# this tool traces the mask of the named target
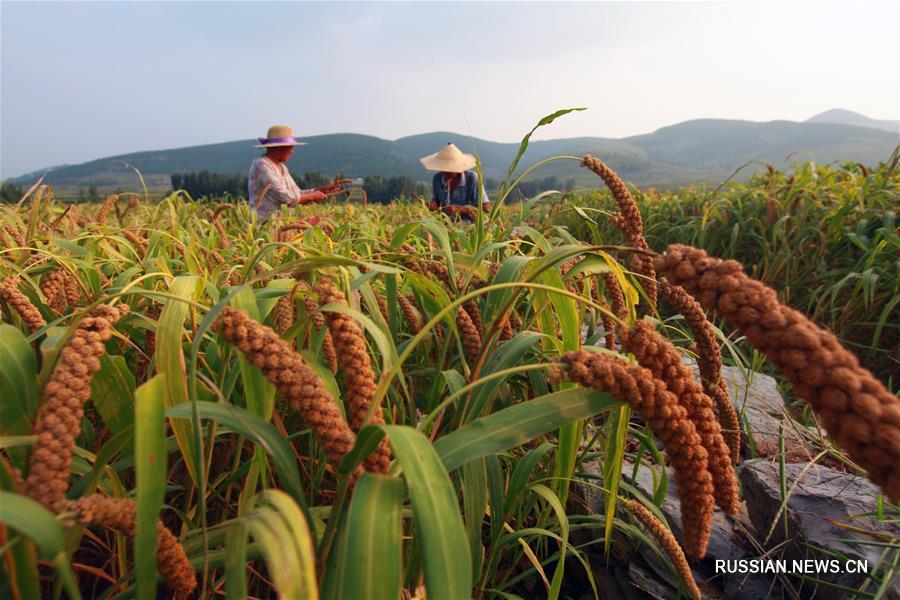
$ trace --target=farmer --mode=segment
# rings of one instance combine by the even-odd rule
[[[477,172],[473,169],[477,163],[472,155],[462,153],[454,144],[449,143],[437,152],[419,160],[429,171],[437,171],[433,178],[433,198],[428,207],[433,211],[440,210],[449,215],[461,214],[462,216],[471,218],[474,213],[473,209],[462,208],[470,206],[477,210],[480,193],[483,210],[490,211],[489,200],[483,185],[479,180]]]
[[[296,140],[293,130],[286,125],[274,125],[268,129],[266,137],[258,138],[259,144],[253,147],[267,149],[263,156],[254,160],[249,171],[248,186],[250,207],[256,211],[260,221],[265,222],[273,212],[277,212],[282,205],[293,206],[321,202],[331,193],[340,188],[339,184],[333,183],[310,190],[300,190],[284,163],[290,159],[296,146],[306,144]]]

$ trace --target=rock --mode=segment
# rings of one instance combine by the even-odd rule
[[[847,572],[846,560],[867,560],[870,571],[874,569],[886,548],[862,544],[879,540],[900,538],[900,522],[895,514],[887,514],[881,523],[873,515],[877,509],[878,488],[864,478],[810,463],[786,464],[785,469],[789,497],[787,505],[787,535],[778,514],[782,499],[778,465],[769,460],[759,459],[745,462],[739,471],[749,515],[761,544],[778,550],[770,557],[792,560],[839,558],[839,573],[805,573],[809,577],[854,589],[860,588],[867,578],[865,574]],[[795,580],[796,587],[823,599],[848,597],[846,591],[821,583],[813,592],[810,581]],[[885,598],[900,599],[900,578],[895,576],[893,582],[888,585]],[[870,580],[868,591],[875,592],[877,584]],[[771,529],[771,538],[764,542]],[[773,529],[772,524],[777,517],[778,521]],[[876,534],[868,535],[862,531]]]
[[[803,439],[804,427],[788,419],[783,398],[773,377],[751,371],[749,381],[744,370],[735,367],[723,366],[722,373],[730,398],[744,425],[750,432],[757,455],[766,457],[776,455],[779,448],[779,426],[783,424],[785,441],[785,454],[798,455],[807,460],[811,458]],[[745,442],[749,442],[749,438],[744,434]]]
[[[715,559],[736,560],[747,557],[749,553],[747,542],[738,530],[735,521],[716,508],[713,517],[713,527],[706,558],[702,562],[691,561],[695,579],[701,587],[705,598],[717,598],[726,582],[714,572]],[[633,478],[634,464],[625,461],[622,472],[624,481],[638,489],[645,497],[652,498],[660,475],[659,467],[642,464]],[[677,540],[682,544],[681,507],[672,469],[667,469],[668,483],[667,492],[660,509]],[[644,546],[636,550],[660,584],[664,583],[673,590],[679,586],[676,576],[666,562],[651,548]],[[583,489],[589,511],[600,514],[604,513],[604,494],[599,488],[586,485]],[[598,474],[603,471],[598,463],[587,463],[582,468],[589,473]],[[641,581],[636,582],[644,591],[654,594],[659,590],[646,587]],[[629,578],[634,581],[633,575],[629,567]]]
[[[734,526],[733,520],[717,508],[713,513],[712,532],[706,557],[702,563],[710,566],[714,564],[715,559],[735,560],[747,556],[748,552]],[[667,494],[660,507],[672,531],[680,543],[682,543],[681,506],[677,493],[677,488],[672,470],[668,468],[667,473],[668,483]],[[649,498],[653,498],[654,488],[654,473],[652,468],[643,463],[638,470],[636,478],[632,479],[633,465],[627,463],[623,469],[623,476]],[[659,478],[659,472],[657,467],[657,482]]]
[[[631,584],[649,597],[663,599],[677,597],[677,592],[673,587],[660,583],[656,577],[651,573],[644,569],[635,562],[631,562],[628,566],[628,577]]]

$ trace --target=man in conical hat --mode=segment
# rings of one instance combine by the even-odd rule
[[[266,149],[265,154],[252,163],[248,178],[249,206],[256,211],[261,222],[266,221],[273,212],[277,212],[282,205],[294,206],[298,204],[305,204],[321,202],[332,192],[339,188],[339,184],[334,183],[311,190],[300,190],[285,164],[291,157],[295,147],[306,143],[297,141],[292,129],[285,125],[274,125],[268,129],[266,137],[258,139],[259,143],[253,147]]]
[[[475,169],[476,161],[474,156],[461,152],[453,143],[449,143],[437,152],[419,160],[429,171],[437,171],[433,178],[433,198],[429,206],[433,210],[441,210],[448,214],[466,213],[472,210],[461,207],[469,206],[478,207],[480,194],[483,210],[490,210],[489,199]]]

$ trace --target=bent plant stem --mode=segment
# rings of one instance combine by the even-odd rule
[[[438,414],[451,404],[464,395],[470,392],[481,385],[497,379],[501,379],[510,375],[536,370],[563,367],[563,363],[542,363],[513,367],[492,373],[481,378],[476,379],[469,383],[452,394],[442,401],[420,422],[417,428],[424,433],[427,427],[438,418]]]
[[[541,160],[528,168],[516,178],[510,186],[505,189],[493,207],[489,216],[487,225],[488,229],[493,224],[495,219],[499,213],[501,206],[503,206],[508,196],[511,192],[520,182],[523,178],[536,169],[553,161],[560,160],[574,160],[580,162],[584,157],[568,156],[555,156]]]

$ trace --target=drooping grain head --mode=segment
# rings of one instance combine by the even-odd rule
[[[473,367],[481,350],[482,341],[481,336],[468,314],[462,306],[457,309],[456,322],[467,363]]]
[[[381,406],[372,402],[376,389],[375,377],[362,328],[348,314],[326,311],[325,317],[334,345],[340,369],[343,373],[344,397],[351,428],[357,432],[366,424],[385,424]],[[382,439],[377,449],[366,461],[367,470],[384,473],[389,470],[390,460],[390,448],[386,439]],[[315,287],[321,305],[330,304],[347,305],[344,295],[335,285],[324,281]]]
[[[118,195],[110,195],[104,202],[101,206],[97,214],[96,220],[98,225],[103,225],[110,210],[111,210],[118,199]]]
[[[354,446],[354,435],[341,415],[333,398],[326,390],[323,383],[296,352],[273,330],[253,320],[242,311],[226,307],[213,324],[213,330],[244,353],[248,361],[259,369],[264,375],[288,400],[292,409],[299,412],[304,421],[309,425],[331,464],[337,466],[345,454]]]
[[[421,320],[417,311],[414,306],[415,302],[414,298],[410,295],[398,294],[397,299],[398,305],[402,313],[408,329],[414,335],[420,332],[422,325]]]
[[[11,276],[0,282],[0,298],[8,304],[10,308],[16,311],[28,327],[31,334],[47,324],[36,307],[34,306],[26,295],[18,290],[17,283],[18,277]]]
[[[661,381],[655,378],[649,370],[638,365],[629,364],[615,357],[581,351],[563,354],[560,358],[565,367],[550,374],[553,379],[563,379],[610,394],[619,400],[628,403],[633,409],[650,427],[663,444],[673,466],[681,507],[685,546],[689,555],[699,559],[705,555],[710,536],[713,510],[713,482],[708,466],[707,453],[693,423],[688,417],[687,411]]]
[[[121,498],[111,498],[97,494],[74,500],[66,500],[61,508],[64,512],[69,513],[76,522],[82,525],[92,525],[107,528],[120,532],[133,540],[137,532],[137,506],[134,501]],[[182,546],[174,535],[161,522],[157,521],[157,567],[169,588],[174,592],[175,598],[182,599],[188,598],[197,586],[196,575]]]
[[[632,247],[639,250],[648,250],[648,245],[644,236],[643,221],[639,210],[628,188],[618,175],[601,160],[588,155],[584,157],[581,164],[599,176],[609,188],[620,208],[620,212],[615,214],[612,220],[615,226],[620,229]],[[630,263],[632,269],[646,277],[641,279],[641,284],[649,299],[651,305],[655,305],[657,300],[656,278],[653,268],[653,260],[646,254],[637,253],[632,256]]]
[[[683,551],[671,531],[644,506],[636,500],[625,500],[626,509],[649,530],[663,551],[667,555],[683,583],[686,589],[694,600],[701,600],[701,594]]]
[[[26,481],[27,495],[56,513],[64,501],[76,438],[80,432],[85,402],[90,398],[92,377],[100,368],[100,358],[105,352],[105,344],[112,336],[112,325],[129,311],[126,305],[110,306],[100,304],[78,323],[68,342],[61,352],[43,392],[44,400],[38,412],[33,432],[37,437],[30,456],[30,468]]]
[[[688,418],[693,422],[708,456],[708,467],[712,477],[716,502],[727,514],[736,515],[739,509],[740,499],[730,451],[722,435],[720,426],[716,417],[712,400],[704,393],[700,384],[695,381],[691,369],[682,362],[681,357],[670,341],[660,335],[649,321],[638,321],[621,335],[623,349],[633,354],[640,365],[646,368],[675,395],[680,405],[686,409]]]
[[[858,359],[841,345],[834,335],[820,328],[802,314],[780,303],[774,290],[746,275],[739,262],[709,257],[704,251],[681,245],[671,245],[656,261],[657,270],[696,298],[708,310],[717,312],[732,326],[744,334],[753,346],[763,352],[791,383],[796,394],[807,401],[815,412],[820,415],[829,434],[847,451],[851,458],[866,469],[871,480],[880,486],[891,500],[900,502],[900,400],[868,371],[860,366]]]

